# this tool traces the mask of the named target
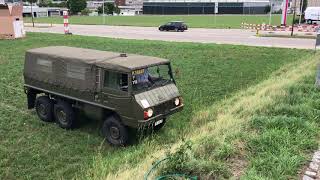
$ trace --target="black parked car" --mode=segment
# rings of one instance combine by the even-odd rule
[[[176,32],[180,31],[182,32],[188,29],[187,25],[184,22],[180,21],[174,21],[170,22],[166,24],[159,26],[159,30],[162,31],[176,31]]]

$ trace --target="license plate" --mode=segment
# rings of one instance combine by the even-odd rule
[[[159,120],[155,122],[155,126],[159,125],[159,124],[163,123],[163,122],[162,118],[161,120]]]

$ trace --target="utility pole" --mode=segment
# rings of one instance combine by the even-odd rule
[[[272,0],[270,0],[270,11],[269,15],[270,13],[269,20],[269,25],[271,25],[272,15],[272,7],[273,5]]]
[[[31,15],[33,27],[35,27],[34,22],[34,18],[33,15],[34,17],[33,10],[33,0],[31,0]]]
[[[103,6],[102,4],[103,12],[103,24],[105,24],[105,0],[103,0]]]
[[[303,11],[304,0],[300,0],[300,11],[299,24],[300,26],[301,22],[303,13],[302,11]]]
[[[294,25],[296,12],[296,0],[294,0],[294,12],[293,16],[292,25],[291,36],[293,36],[294,29]]]

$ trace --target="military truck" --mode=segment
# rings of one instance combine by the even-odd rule
[[[128,128],[140,129],[145,128],[159,130],[164,124],[168,116],[183,109],[183,102],[173,77],[172,69],[169,61],[164,59],[153,57],[95,50],[60,46],[54,46],[28,50],[25,57],[24,74],[25,83],[24,88],[27,95],[27,101],[28,109],[35,109],[40,119],[46,122],[56,121],[61,128],[70,129],[76,127],[77,119],[77,113],[80,109],[88,115],[92,115],[103,120],[102,133],[110,144],[115,145],[126,145],[129,141]]]

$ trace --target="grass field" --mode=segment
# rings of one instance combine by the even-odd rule
[[[176,20],[185,21],[189,27],[196,28],[240,28],[241,22],[252,23],[269,23],[269,15],[212,15],[206,15],[202,16],[198,15],[162,15],[143,15],[141,16],[109,16],[105,17],[107,25],[135,26],[146,26],[157,27],[161,25],[170,21],[178,21]],[[98,17],[82,16],[71,16],[69,20],[70,24],[74,24],[99,25],[103,24],[102,16]],[[44,17],[42,18],[35,18],[35,23],[44,23],[63,24],[63,17]],[[281,15],[272,15],[272,25],[280,25]],[[24,18],[24,22],[31,22],[31,18]],[[288,22],[291,22],[290,17]]]
[[[242,175],[248,178],[292,177],[305,161],[307,151],[316,148],[315,140],[318,130],[315,124],[318,111],[308,111],[308,105],[314,109],[319,108],[313,100],[318,97],[316,89],[312,88],[311,76],[314,70],[316,60],[308,58],[312,51],[303,50],[190,43],[177,43],[154,41],[125,40],[93,37],[56,35],[52,34],[28,33],[26,39],[10,41],[6,40],[0,41],[0,69],[1,73],[0,82],[0,179],[68,179],[72,178],[83,179],[125,178],[140,177],[151,167],[151,163],[161,157],[163,151],[177,146],[182,152],[190,151],[189,156],[184,156],[173,151],[172,159],[159,171],[164,173],[179,172],[190,173],[204,177],[224,177],[237,176],[232,173],[235,166],[232,160],[237,162],[241,156],[244,169]],[[67,132],[53,124],[40,122],[34,111],[26,111],[26,99],[23,89],[23,79],[22,74],[24,54],[27,49],[50,45],[64,45],[156,56],[170,59],[174,68],[180,68],[180,74],[176,79],[186,105],[184,111],[173,116],[159,133],[142,139],[134,145],[123,148],[114,148],[104,143],[99,130],[100,122],[84,121],[79,129]],[[277,137],[293,137],[285,142],[279,141],[273,146],[268,146],[270,138]],[[279,118],[294,118],[294,127],[289,123],[278,124]],[[191,146],[179,146],[181,141],[191,138]],[[279,171],[274,165],[275,161],[282,167],[288,167],[289,171]],[[286,164],[276,161],[283,156],[282,151],[285,155]],[[294,109],[280,109],[296,102]],[[296,109],[307,114],[294,114]],[[271,169],[270,173],[264,171],[262,167]],[[297,140],[308,140],[303,145]],[[294,85],[306,78],[300,86]],[[280,127],[284,129],[283,133],[279,132]],[[295,88],[299,90],[294,92],[290,89]],[[296,162],[289,158],[296,157]],[[268,94],[276,95],[269,98]],[[302,101],[305,105],[299,106]],[[309,92],[314,94],[309,97]]]

